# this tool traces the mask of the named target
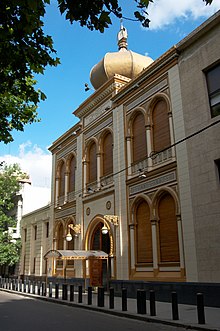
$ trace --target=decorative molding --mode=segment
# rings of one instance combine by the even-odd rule
[[[111,103],[109,99],[108,101],[103,104],[99,107],[94,110],[94,111],[84,118],[84,125],[85,127],[91,123],[103,114],[106,113],[104,114],[108,113],[111,108]]]
[[[129,190],[130,195],[132,195],[140,192],[143,191],[159,186],[169,183],[176,180],[176,172],[174,171],[158,177],[154,179],[148,180],[146,182],[136,185],[130,187]]]
[[[109,118],[105,120],[105,121],[101,123],[97,126],[93,127],[95,128],[89,131],[90,132],[85,133],[85,138],[86,140],[92,136],[94,136],[97,132],[101,133],[100,132],[102,129],[110,126],[111,123],[112,125],[112,117]]]
[[[55,213],[55,217],[56,219],[61,218],[68,216],[72,216],[76,214],[76,207],[72,207],[72,208],[65,209]]]
[[[168,80],[166,78],[159,83],[151,88],[147,90],[147,88],[143,90],[144,94],[143,92],[140,97],[136,98],[134,101],[127,105],[127,111],[128,111],[134,108],[151,96],[156,93],[160,91],[165,88],[168,84]]]

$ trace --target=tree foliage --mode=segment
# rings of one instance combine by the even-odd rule
[[[15,264],[19,260],[19,256],[20,240],[14,242],[9,231],[9,227],[16,227],[16,219],[10,215],[14,208],[16,199],[16,196],[19,192],[20,188],[20,184],[19,180],[26,178],[28,176],[22,172],[18,164],[10,165],[8,166],[3,163],[0,166],[0,265],[4,265],[11,266]]]
[[[52,37],[44,34],[43,27],[44,25],[42,20],[46,12],[46,5],[50,5],[50,0],[40,0],[36,1],[24,0],[0,0],[0,104],[1,118],[0,122],[1,128],[0,141],[7,143],[13,141],[12,131],[15,129],[20,131],[24,131],[24,125],[38,120],[37,107],[38,103],[46,97],[41,91],[36,89],[33,77],[36,74],[43,74],[47,66],[56,66],[60,63],[53,45]],[[91,30],[97,30],[102,32],[112,24],[111,17],[114,14],[116,17],[140,21],[144,27],[148,27],[150,21],[148,17],[147,9],[149,5],[154,0],[132,0],[136,5],[137,10],[134,13],[134,18],[125,18],[123,15],[123,10],[119,5],[118,0],[57,0],[58,7],[60,11],[70,23],[77,21],[81,26],[85,26]],[[207,4],[211,4],[212,0],[202,0]]]

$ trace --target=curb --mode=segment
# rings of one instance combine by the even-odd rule
[[[80,308],[84,309],[103,313],[120,317],[128,318],[147,322],[151,323],[155,323],[173,326],[177,327],[181,327],[189,330],[208,331],[219,331],[220,329],[212,328],[204,326],[199,326],[195,324],[189,324],[181,322],[173,321],[150,317],[128,312],[109,309],[94,306],[90,305],[85,305],[84,303],[80,303],[72,302],[65,300],[52,298],[44,296],[40,296],[36,294],[26,293],[21,292],[7,289],[0,288],[0,291],[11,293],[27,297],[56,304],[60,304],[76,308]]]

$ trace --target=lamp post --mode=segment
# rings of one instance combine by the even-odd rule
[[[73,239],[73,237],[71,233],[70,234],[70,229],[72,229],[75,233],[75,235],[73,236],[77,237],[78,237],[78,236],[81,232],[81,225],[79,224],[69,224],[68,227],[68,232],[66,236],[66,241],[69,242]]]
[[[102,234],[107,234],[109,230],[108,229],[108,223],[115,225],[113,226],[118,226],[119,224],[119,220],[118,216],[114,215],[104,215],[104,224],[101,230],[102,232]]]

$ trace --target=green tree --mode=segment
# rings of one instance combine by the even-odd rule
[[[0,0],[0,103],[1,119],[0,123],[1,127],[0,141],[7,143],[13,141],[12,131],[15,130],[23,131],[25,124],[34,122],[38,120],[37,106],[40,101],[45,99],[45,95],[41,91],[36,89],[33,77],[36,74],[43,74],[47,65],[56,66],[60,63],[56,55],[51,36],[45,35],[43,29],[44,25],[42,19],[46,12],[46,5],[50,5],[50,0],[40,0],[36,1],[24,0]],[[102,33],[111,23],[111,14],[119,18],[123,17],[123,9],[119,5],[118,0],[57,0],[58,6],[60,13],[65,15],[66,20],[68,20],[72,23],[77,20],[81,26],[85,26],[91,30],[98,30]],[[134,17],[128,19],[140,21],[144,27],[148,27],[150,21],[148,17],[147,10],[149,3],[154,0],[129,0],[135,2],[137,9],[134,13]],[[211,4],[212,0],[202,0],[207,4]]]
[[[13,240],[11,236],[9,231],[8,231],[10,227],[16,227],[16,218],[12,216],[15,205],[16,200],[16,196],[19,192],[20,188],[20,184],[19,180],[28,176],[22,172],[18,164],[10,165],[9,166],[2,163],[0,165],[0,265],[3,269],[7,266],[12,266],[16,264],[19,260],[20,244],[20,240]]]

